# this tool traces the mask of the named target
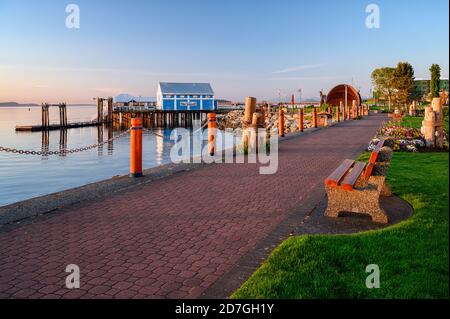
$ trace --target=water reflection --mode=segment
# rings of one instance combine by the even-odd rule
[[[121,128],[116,122],[113,126],[89,127],[57,131],[47,131],[36,133],[15,133],[15,125],[41,124],[41,108],[27,108],[14,107],[9,108],[0,108],[0,146],[26,150],[39,151],[46,153],[50,151],[59,151],[63,153],[67,150],[76,149],[95,144],[99,142],[108,141],[103,146],[80,152],[56,156],[45,155],[41,156],[0,153],[0,206],[35,197],[79,186],[120,175],[126,175],[129,171],[129,162],[130,146],[129,135],[113,140],[112,138],[124,132],[128,127]],[[157,129],[154,135],[144,130],[143,143],[143,169],[151,168],[173,162],[170,155],[174,141],[170,139],[172,131],[168,129]],[[191,152],[194,156],[201,155],[201,145],[205,146],[207,136],[206,132],[181,129],[176,129],[173,136],[190,134]],[[68,111],[69,120],[90,121],[96,114],[96,107],[79,107],[69,106]],[[53,109],[50,113],[50,118],[54,123],[59,117],[57,110]],[[218,141],[221,141],[219,132]]]
[[[60,140],[59,145],[60,155],[58,156],[64,157],[66,156],[67,146],[67,129],[61,129],[60,132]]]
[[[49,151],[50,135],[50,132],[48,131],[42,131],[42,141],[41,145],[42,158],[43,160],[47,160],[48,159],[48,155],[43,155]]]

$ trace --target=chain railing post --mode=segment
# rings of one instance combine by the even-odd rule
[[[299,111],[299,128],[300,132],[304,132],[304,109],[301,105]]]
[[[313,108],[313,127],[316,128],[318,127],[318,118],[317,109],[314,105]]]
[[[285,135],[284,131],[285,125],[284,111],[281,107],[279,110],[279,124],[278,122],[279,128],[278,126],[279,133],[279,137],[284,137]]]
[[[134,178],[143,177],[142,164],[142,129],[143,131],[142,122],[142,118],[133,118],[131,121],[132,126],[131,130],[130,143],[130,176]]]
[[[215,113],[208,113],[208,151],[210,155],[210,156],[214,156],[216,151],[216,141],[217,121],[217,117]]]

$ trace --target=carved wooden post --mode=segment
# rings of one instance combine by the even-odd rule
[[[432,107],[426,107],[425,109],[425,113],[424,120],[422,123],[422,128],[421,130],[424,135],[426,142],[429,147],[434,147],[435,145],[435,123],[436,125],[435,113]]]
[[[245,112],[244,116],[244,120],[248,125],[252,122],[253,116],[253,114],[256,110],[256,105],[257,101],[256,98],[252,97],[247,97],[246,99]]]
[[[253,114],[255,113],[257,100],[253,97],[247,97],[246,100],[244,118],[242,122],[242,129],[243,133],[242,137],[243,143],[245,148],[248,148],[249,142],[249,137],[250,133],[248,129],[251,126],[253,118]]]
[[[436,118],[435,127],[435,132],[436,140],[435,138],[436,147],[438,148],[442,148],[443,146],[444,140],[443,119],[444,119],[443,114],[442,100],[439,98],[433,98],[432,103],[432,107],[435,114],[435,120]]]

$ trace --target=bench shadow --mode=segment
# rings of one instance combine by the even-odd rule
[[[396,224],[408,219],[414,214],[414,210],[410,204],[397,196],[380,197],[380,205],[389,217],[389,224],[381,224],[373,222],[370,216],[366,214],[347,212],[340,212],[338,218],[330,218],[325,216],[325,211],[327,207],[328,201],[326,197],[316,207],[309,216],[306,217],[304,223],[296,230],[295,235],[312,234],[350,234],[373,230],[379,230]]]

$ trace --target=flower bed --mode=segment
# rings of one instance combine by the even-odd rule
[[[385,124],[377,134],[375,139],[372,140],[369,144],[368,150],[372,151],[379,141],[381,137],[388,137],[393,139],[394,143],[393,151],[417,152],[421,150],[425,150],[427,147],[424,136],[422,135],[420,130],[416,128],[405,127],[399,126],[398,122],[389,122]]]

